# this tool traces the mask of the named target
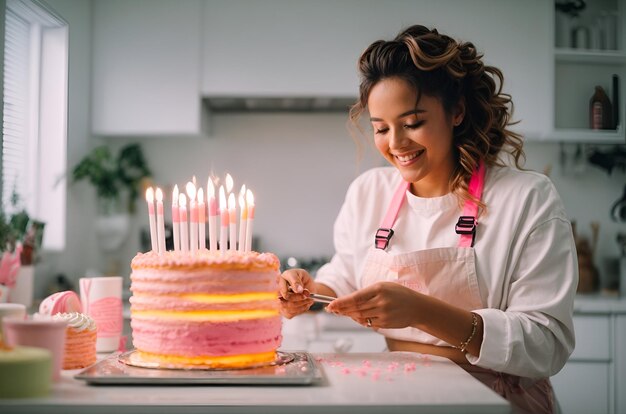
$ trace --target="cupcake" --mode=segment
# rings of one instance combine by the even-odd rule
[[[96,325],[94,320],[90,317],[84,314],[75,312],[69,313],[57,313],[52,317],[56,320],[65,320],[68,324],[66,334],[65,352],[63,366],[64,370],[84,368],[96,362]]]

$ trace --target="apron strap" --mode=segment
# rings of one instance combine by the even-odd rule
[[[387,248],[394,233],[392,228],[394,224],[399,211],[404,201],[406,192],[411,183],[402,180],[396,190],[382,223],[375,235],[375,248],[383,250]],[[455,232],[461,236],[458,245],[460,247],[473,247],[475,238],[477,222],[478,208],[476,202],[469,200],[464,205],[463,212],[458,221],[455,227]],[[481,200],[484,186],[485,170],[484,163],[481,161],[477,169],[472,175],[468,187],[469,193],[477,199]]]
[[[394,232],[392,228],[393,226],[399,211],[405,198],[406,192],[410,185],[410,183],[402,180],[395,193],[389,206],[380,228],[377,231],[375,237],[375,248],[385,250],[388,246],[391,238]]]
[[[455,227],[455,232],[461,236],[457,247],[473,247],[475,239],[477,225],[478,207],[477,203],[472,200],[467,200],[464,205],[463,212],[458,221]],[[472,175],[468,187],[468,192],[479,201],[481,199],[484,186],[485,170],[484,163],[481,161],[477,169]]]

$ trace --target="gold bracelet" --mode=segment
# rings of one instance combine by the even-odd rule
[[[478,318],[476,314],[472,312],[472,330],[468,338],[463,342],[461,342],[460,346],[455,348],[457,348],[463,353],[465,353],[467,348],[472,340],[476,333],[477,328],[478,324]]]

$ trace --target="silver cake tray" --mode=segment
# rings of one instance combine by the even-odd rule
[[[243,369],[225,370],[193,370],[146,368],[129,365],[120,361],[131,357],[135,350],[120,354],[113,354],[80,372],[74,378],[85,381],[89,384],[100,385],[137,384],[148,385],[216,384],[235,385],[310,385],[322,380],[322,373],[316,361],[307,352],[277,352],[277,362],[267,366]]]

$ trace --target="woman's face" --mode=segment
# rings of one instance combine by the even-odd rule
[[[372,88],[368,100],[368,108],[373,129],[376,147],[387,160],[399,170],[404,180],[412,183],[412,192],[421,197],[433,197],[445,195],[449,192],[449,179],[454,169],[453,136],[453,128],[462,121],[464,113],[463,106],[459,104],[452,115],[446,114],[442,104],[438,98],[422,95],[416,109],[417,93],[410,84],[400,78],[389,78],[379,82]]]

